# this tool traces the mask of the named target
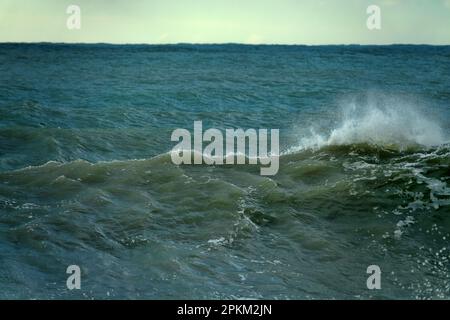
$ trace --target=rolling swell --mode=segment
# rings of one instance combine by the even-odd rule
[[[110,268],[106,277],[123,277],[124,264],[117,261],[124,259],[130,263],[126,268],[135,268],[136,260],[150,268],[150,279],[171,278],[174,274],[186,277],[186,285],[207,270],[213,276],[233,267],[214,260],[226,250],[234,264],[244,263],[241,256],[233,256],[239,252],[263,252],[263,259],[249,259],[244,267],[254,270],[271,268],[277,272],[292,272],[286,261],[282,262],[269,248],[275,246],[291,252],[292,258],[313,278],[314,263],[327,266],[335,262],[342,268],[353,263],[343,249],[355,241],[367,241],[368,245],[358,246],[357,255],[382,256],[387,252],[399,254],[420,239],[422,248],[435,248],[440,241],[440,249],[445,248],[449,219],[450,191],[448,187],[450,156],[449,146],[402,151],[382,148],[368,144],[353,144],[322,147],[281,155],[280,172],[274,177],[261,177],[256,166],[174,166],[168,153],[148,159],[91,163],[81,160],[64,163],[57,162],[1,173],[0,203],[3,226],[10,228],[6,238],[11,244],[21,243],[24,252],[49,250],[54,253],[77,246],[84,248],[82,256],[93,263],[100,258],[103,264],[92,268]],[[438,278],[449,278],[446,252],[432,251],[430,257],[418,259],[416,253],[410,256],[417,273],[433,268]],[[430,292],[418,282],[413,290],[402,283],[405,292],[423,297],[448,297],[441,289]],[[311,284],[311,289],[319,283],[337,294],[338,290],[331,281],[322,280]],[[167,265],[155,257],[155,248],[169,259],[175,259],[176,263]],[[34,267],[45,273],[53,271],[53,267],[38,265]],[[115,295],[131,294],[125,287]],[[217,264],[212,267],[205,265],[204,259]],[[90,294],[95,297],[103,293],[94,290]],[[250,297],[258,297],[250,290],[245,294]],[[312,293],[298,291],[305,296]]]

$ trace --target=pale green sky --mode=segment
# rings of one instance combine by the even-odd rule
[[[347,44],[351,43],[368,44],[409,43],[450,44],[450,0],[0,0],[0,42],[98,42],[121,43],[177,43],[181,42],[202,43],[224,43],[228,42],[249,43],[312,44]],[[381,7],[381,30],[368,30],[366,26],[367,15],[366,10],[369,4],[375,4]],[[66,10],[69,4],[79,5],[81,9],[81,30],[69,30],[66,26],[67,15]]]

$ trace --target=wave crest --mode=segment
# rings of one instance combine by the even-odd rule
[[[310,128],[310,132],[309,136],[301,138],[299,145],[289,150],[289,152],[293,152],[308,149],[318,149],[330,146],[339,146],[361,144],[403,151],[408,149],[429,148],[439,146],[446,143],[446,138],[442,127],[423,112],[403,102],[395,101],[386,101],[382,100],[383,103],[374,103],[363,106],[353,103],[347,106],[343,111],[342,117],[334,129],[326,133],[317,132],[315,128]]]

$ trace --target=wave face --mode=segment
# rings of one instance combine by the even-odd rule
[[[381,47],[221,46],[199,46],[15,45],[0,45],[0,268],[1,298],[205,298],[317,299],[322,298],[367,299],[450,299],[450,257],[450,129],[448,47],[396,46]],[[170,134],[174,128],[192,129],[193,120],[203,120],[204,127],[280,128],[282,151],[278,175],[261,177],[258,165],[219,166],[176,166],[170,161]],[[77,263],[82,269],[82,291],[65,290],[66,267]],[[377,264],[382,269],[382,290],[373,291],[366,288],[367,266]],[[42,77],[58,76],[44,84]]]

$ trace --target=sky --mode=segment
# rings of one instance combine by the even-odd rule
[[[393,43],[434,44],[450,44],[450,0],[0,0],[0,42],[21,42],[148,43],[154,44],[173,43],[196,43],[301,44],[313,45],[320,44],[389,44]],[[381,29],[369,30],[365,24],[370,15],[366,12],[368,5],[377,5],[381,11]],[[70,15],[66,12],[68,5],[78,5],[81,11],[81,29],[69,29],[66,23]]]

